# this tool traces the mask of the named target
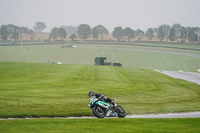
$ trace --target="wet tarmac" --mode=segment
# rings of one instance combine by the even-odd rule
[[[185,80],[191,82],[195,83],[200,85],[200,73],[194,72],[186,72],[179,70],[181,71],[172,71],[158,70],[154,70],[161,73],[162,73],[171,77]]]

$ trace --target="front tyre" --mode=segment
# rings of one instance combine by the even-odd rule
[[[118,117],[120,118],[124,118],[126,116],[126,112],[122,107],[118,105],[117,108]]]
[[[93,114],[98,118],[104,118],[105,117],[105,113],[103,109],[99,106],[94,106],[92,109]]]

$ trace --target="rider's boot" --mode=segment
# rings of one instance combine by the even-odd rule
[[[108,110],[106,114],[106,116],[111,116],[109,115],[113,112],[110,110]]]
[[[106,116],[110,116],[112,112],[112,109],[110,105],[107,110]]]

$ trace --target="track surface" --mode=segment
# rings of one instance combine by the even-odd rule
[[[200,118],[200,112],[184,112],[182,113],[175,113],[159,114],[150,114],[134,115],[128,115],[124,118]],[[68,117],[68,119],[90,119],[95,118],[97,117]],[[116,118],[114,117],[107,117],[110,118]]]
[[[186,112],[184,113],[175,113],[161,114],[147,114],[145,115],[146,114],[142,115],[129,115],[125,118],[200,118],[200,112]]]
[[[124,118],[200,118],[200,112],[185,112],[183,113],[176,113],[160,114],[150,114],[134,115],[128,115]],[[84,116],[82,117],[55,117],[53,118],[62,119],[96,119],[96,117],[92,117]],[[0,118],[0,120],[9,120],[24,119],[46,119],[50,117],[42,117],[40,118]],[[109,118],[119,118],[117,117],[106,117]]]
[[[187,81],[195,83],[200,85],[200,73],[193,72],[189,72],[177,71],[168,71],[158,70],[154,70],[156,71],[167,75],[171,77],[176,78],[182,79]]]

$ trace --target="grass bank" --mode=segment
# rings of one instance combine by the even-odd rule
[[[61,62],[65,64],[74,64],[93,65],[95,57],[99,56],[99,53],[105,53],[114,54],[113,59],[114,62],[118,62],[124,65],[122,67],[137,68],[149,69],[166,70],[176,70],[193,71],[197,71],[200,67],[200,51],[188,50],[182,49],[183,48],[200,49],[200,46],[196,45],[180,45],[170,44],[173,46],[180,48],[179,49],[173,48],[169,48],[168,44],[150,44],[148,43],[144,45],[137,44],[139,45],[122,45],[124,44],[119,45],[99,44],[100,45],[94,44],[81,44],[76,48],[61,48],[62,44],[48,45],[34,45],[19,47],[21,46],[8,46],[0,47],[0,60],[3,61],[26,62],[39,62],[44,63],[50,61]],[[161,47],[150,47],[147,45],[156,45]],[[108,61],[111,61],[111,57],[108,57]]]
[[[118,67],[100,66],[78,65],[58,65],[54,64],[30,63],[0,62],[0,80],[1,78],[0,87],[0,117],[29,117],[52,116],[73,116],[92,115],[92,111],[87,107],[89,100],[87,95],[88,91],[93,90],[96,92],[105,93],[108,97],[115,98],[117,103],[125,108],[128,114],[157,113],[182,112],[193,111],[200,111],[200,87],[199,85],[182,80],[172,78],[154,71],[146,69],[137,69]]]
[[[38,133],[49,133],[56,132],[63,133],[61,132],[80,133],[93,133],[91,132],[100,133],[111,133],[109,132],[119,133],[123,132],[124,133],[132,132],[145,133],[159,133],[163,132],[178,133],[196,133],[200,131],[200,118],[187,118],[183,119],[47,119],[25,120],[6,120],[0,121],[0,130],[1,132],[12,133],[27,133],[25,132],[33,133],[37,132]]]

